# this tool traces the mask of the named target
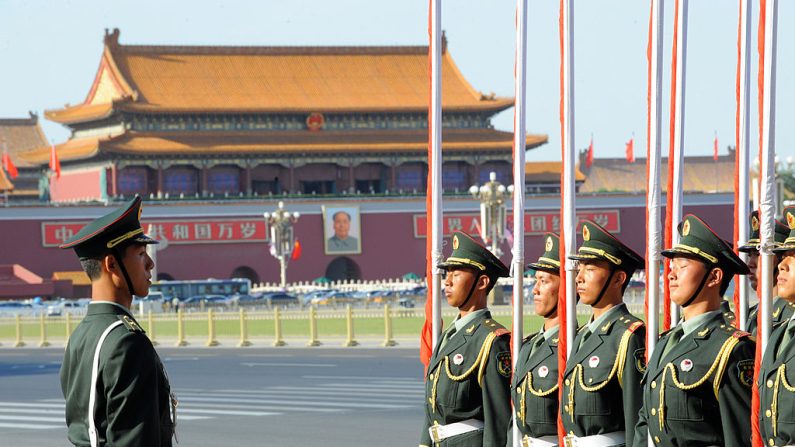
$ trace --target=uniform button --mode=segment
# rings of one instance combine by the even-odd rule
[[[564,405],[564,410],[565,412],[569,412],[569,407],[566,403],[566,405]]]
[[[517,418],[519,418],[520,420],[521,416],[521,415],[519,411],[518,410],[516,414]]]
[[[575,434],[573,433],[575,432],[571,431],[570,430],[569,435],[573,435],[572,436]]]
[[[651,383],[651,387],[652,389],[656,388],[657,384],[656,386],[656,381],[652,381]]]
[[[771,439],[773,438],[769,439],[768,443],[770,446],[774,446],[774,444],[775,444],[773,439]]]
[[[432,380],[434,379],[434,375],[432,372],[429,376],[429,379]]]
[[[773,386],[773,381],[771,380],[767,380],[766,384],[768,388],[772,388]]]
[[[654,439],[655,443],[660,443],[661,441],[659,437],[657,436],[655,436]]]
[[[771,417],[772,413],[770,409],[767,409],[765,413],[766,417]]]
[[[566,386],[569,386],[570,384],[570,380],[568,379],[566,379],[564,383],[565,383]]]
[[[651,409],[651,414],[652,416],[656,415],[656,409],[654,408]]]

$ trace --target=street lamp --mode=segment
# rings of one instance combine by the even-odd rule
[[[481,186],[476,185],[472,185],[469,190],[473,197],[481,201],[480,208],[481,219],[480,234],[484,242],[491,245],[490,249],[495,256],[501,256],[502,254],[498,244],[505,239],[506,220],[506,200],[510,198],[514,191],[513,184],[506,187],[496,180],[496,172],[490,172],[489,177],[489,181]]]
[[[279,260],[280,264],[280,284],[283,290],[286,286],[286,274],[287,264],[292,254],[294,245],[294,239],[293,224],[295,224],[300,216],[298,212],[291,213],[284,209],[284,203],[279,201],[277,210],[272,213],[265,212],[264,217],[270,230],[270,254]]]

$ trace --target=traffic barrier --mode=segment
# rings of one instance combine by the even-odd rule
[[[215,330],[215,326],[214,313],[212,308],[207,311],[208,331],[208,339],[205,345],[208,347],[212,347],[220,345],[216,338]]]
[[[393,337],[393,333],[391,315],[390,308],[389,304],[385,304],[384,309],[384,319],[385,335],[385,339],[381,346],[388,347],[396,346],[397,344]]]
[[[45,321],[45,317],[44,313],[40,313],[40,338],[39,347],[47,347],[51,345],[47,340],[47,334]]]
[[[240,325],[240,340],[238,344],[239,347],[246,347],[251,345],[251,343],[248,339],[246,315],[245,310],[241,308],[239,311]]]
[[[185,338],[185,333],[184,322],[183,311],[180,307],[177,312],[177,341],[175,346],[180,347],[189,345]]]
[[[159,345],[155,339],[155,331],[153,315],[151,308],[150,310],[149,308],[147,316],[147,330],[149,339],[153,346]]]
[[[309,313],[310,338],[306,345],[312,347],[322,345],[318,339],[317,328],[317,322],[316,309],[314,305],[310,306]]]
[[[352,347],[360,345],[354,338],[353,312],[350,303],[346,307],[346,313],[347,339],[342,345],[346,347]]]
[[[25,344],[22,339],[22,328],[21,319],[20,315],[16,315],[15,319],[16,333],[16,340],[14,346],[15,347],[21,347],[25,346]]]
[[[285,346],[287,342],[283,341],[279,306],[274,308],[274,320],[275,336],[273,344],[274,347],[278,347]]]

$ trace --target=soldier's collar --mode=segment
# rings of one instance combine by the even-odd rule
[[[115,306],[123,310],[127,315],[132,316],[132,314],[131,310],[120,304],[116,302],[112,301],[97,300],[93,300],[87,305],[91,306],[93,304],[106,304]]]
[[[701,314],[680,323],[683,330],[683,337],[695,332],[698,337],[705,337],[707,334],[701,335],[706,324],[716,316],[722,318],[722,312],[721,308],[716,310]]]
[[[606,333],[610,328],[619,315],[626,311],[626,305],[622,302],[609,309],[598,318],[592,321],[588,325],[588,329],[593,333]]]
[[[477,325],[479,320],[486,317],[489,313],[488,309],[484,308],[472,312],[462,317],[457,318],[453,321],[457,331],[465,330],[467,334],[471,334],[475,330],[467,331],[472,327]]]

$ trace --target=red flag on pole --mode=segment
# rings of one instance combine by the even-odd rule
[[[8,154],[6,150],[4,150],[2,160],[3,169],[7,172],[10,178],[16,178],[18,175],[18,171],[16,167]]]
[[[632,137],[626,144],[625,153],[626,151],[626,158],[629,163],[634,163],[635,161],[634,150],[634,137]]]
[[[718,150],[719,144],[717,134],[715,134],[713,145],[713,161],[717,161],[719,156],[718,154]]]
[[[295,261],[301,258],[302,251],[301,245],[298,239],[296,239],[294,245],[293,252],[292,250],[291,260]]]
[[[586,167],[590,169],[593,163],[594,154],[594,150],[593,137],[591,136],[586,159]]]
[[[50,157],[49,168],[56,173],[56,178],[60,179],[61,170],[60,163],[54,143],[51,147],[51,152]]]

